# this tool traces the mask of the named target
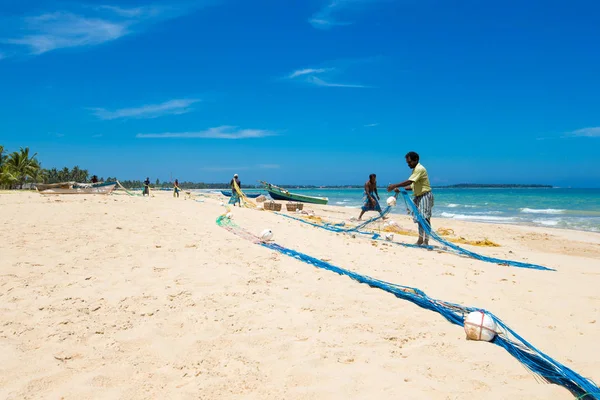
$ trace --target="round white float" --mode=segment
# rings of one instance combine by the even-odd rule
[[[492,341],[496,334],[496,323],[489,315],[481,311],[474,311],[467,315],[464,323],[464,327],[468,340],[487,341]]]
[[[225,216],[226,218],[231,219],[233,217],[233,213],[232,212],[228,212]]]
[[[259,236],[262,241],[267,241],[271,240],[273,236],[273,232],[269,229],[266,229],[261,232],[260,236]]]
[[[386,201],[387,205],[392,207],[396,205],[396,198],[394,196],[390,196]]]
[[[392,241],[394,236],[392,233],[389,233],[385,235],[385,240],[390,241]]]

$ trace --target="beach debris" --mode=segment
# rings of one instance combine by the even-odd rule
[[[392,241],[394,236],[393,233],[388,233],[386,234],[385,235],[385,240],[388,241]]]
[[[266,229],[261,232],[259,238],[260,236],[261,241],[266,242],[264,241],[269,241],[271,240],[273,236],[273,232],[269,229]]]
[[[220,202],[220,206],[225,206],[224,202]]]
[[[390,196],[386,201],[387,205],[391,207],[396,206],[396,198],[394,196]]]
[[[352,233],[350,234],[351,238],[354,238],[352,239],[356,238],[356,234],[355,233]]]
[[[231,219],[232,219],[233,215],[233,214],[231,211],[229,212],[225,215],[226,218]]]
[[[493,340],[496,335],[496,324],[493,318],[484,312],[482,311],[475,311],[468,314],[464,322],[464,327],[468,340],[486,341],[489,342]]]
[[[348,220],[352,221],[350,222],[357,221],[357,218],[356,217],[352,217]]]

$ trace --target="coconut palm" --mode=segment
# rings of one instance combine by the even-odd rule
[[[41,169],[38,160],[36,159],[37,153],[30,156],[30,152],[28,147],[26,147],[14,152],[9,155],[3,165],[2,170],[3,181],[11,185],[18,185],[22,188],[27,179],[33,178],[38,172]]]

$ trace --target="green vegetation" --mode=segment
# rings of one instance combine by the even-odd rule
[[[37,158],[37,153],[30,155],[29,148],[21,148],[20,151],[16,151],[4,156],[4,147],[0,145],[0,186],[4,188],[22,188],[25,183],[39,181],[41,177],[42,172],[40,164]]]

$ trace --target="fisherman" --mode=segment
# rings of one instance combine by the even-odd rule
[[[380,213],[382,217],[384,217],[378,200],[380,200],[377,189],[377,185],[376,174],[369,174],[369,180],[364,184],[365,194],[365,198],[361,213],[358,218],[359,222],[366,211],[376,211]]]
[[[150,193],[150,187],[149,189],[150,181],[148,176],[144,182],[143,196],[148,195],[149,197]]]
[[[91,179],[91,183],[94,183],[92,184],[98,183],[98,179],[97,175],[93,175]]]
[[[174,183],[174,192],[173,196],[179,198],[179,191],[180,191],[178,179],[176,179]]]
[[[235,206],[236,202],[241,208],[241,199],[236,189],[237,184],[237,188],[241,190],[241,183],[239,179],[238,174],[234,174],[233,178],[230,182],[230,186],[232,191],[232,195],[229,201],[229,204],[233,204]]]
[[[413,200],[419,212],[423,217],[427,223],[427,227],[423,226],[419,223],[419,238],[416,244],[420,245],[428,246],[429,238],[426,229],[431,229],[431,225],[430,221],[432,214],[432,209],[434,205],[434,198],[431,189],[430,183],[426,169],[419,162],[419,155],[415,152],[411,151],[405,155],[406,162],[413,171],[408,180],[400,183],[388,185],[388,192],[394,190],[397,194],[400,188],[413,191],[414,196]]]

